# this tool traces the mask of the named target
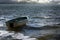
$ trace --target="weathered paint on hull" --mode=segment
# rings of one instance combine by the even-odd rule
[[[23,29],[25,25],[26,27],[27,18],[21,19],[21,20],[17,18],[15,20],[13,19],[9,21],[6,22],[6,24],[8,28],[8,30],[17,31],[22,29],[22,27]],[[23,17],[22,16],[22,18],[23,18]]]

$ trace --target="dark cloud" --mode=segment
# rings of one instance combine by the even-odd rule
[[[0,4],[3,3],[1,4],[10,3],[22,3],[20,2],[19,2],[15,0],[16,1],[10,0],[0,0]]]
[[[2,4],[7,3],[16,3],[14,1],[10,0],[0,0],[0,3],[4,3]]]
[[[0,0],[0,2],[9,2],[11,0]]]

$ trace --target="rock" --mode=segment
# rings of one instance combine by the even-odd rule
[[[15,33],[10,33],[7,31],[0,30],[0,37],[6,37],[14,34]]]
[[[16,33],[18,34],[14,34],[12,35],[13,39],[23,39],[24,35],[21,33]]]
[[[28,38],[26,39],[21,39],[24,40],[38,40],[35,38]]]
[[[24,39],[30,38],[30,36],[24,36],[23,40]]]

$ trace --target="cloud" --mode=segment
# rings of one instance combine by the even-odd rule
[[[0,0],[0,3],[17,3],[21,1],[38,1],[36,0]],[[52,1],[59,2],[60,0],[49,0],[47,1]],[[44,0],[45,1],[39,0],[41,2],[45,2],[43,1],[48,2]]]

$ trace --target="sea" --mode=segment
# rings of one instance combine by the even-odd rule
[[[27,16],[28,17],[28,21],[30,22],[28,24],[30,27],[42,27],[47,25],[50,25],[51,26],[51,25],[60,24],[60,5],[57,4],[55,5],[55,4],[38,4],[38,3],[33,3],[33,4],[32,3],[24,3],[24,4],[21,3],[21,4],[0,4],[0,26],[1,27],[0,30],[5,30],[5,28],[4,27],[6,27],[5,22],[15,18],[17,18],[22,16]],[[27,30],[27,29],[26,30],[24,29],[26,32],[23,32],[26,35],[32,36],[32,35],[37,36],[38,35],[39,36],[42,31],[43,34],[45,31],[43,30],[40,32],[40,30],[32,30],[30,29],[30,30]],[[36,33],[34,34],[34,32]],[[48,30],[48,31],[50,31]],[[30,24],[30,25],[29,24]],[[39,24],[39,25],[38,24]],[[49,32],[50,33],[50,32]]]

